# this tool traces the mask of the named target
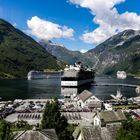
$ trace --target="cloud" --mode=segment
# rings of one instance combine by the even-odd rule
[[[80,51],[81,53],[85,53],[89,50],[82,49]]]
[[[121,14],[120,15],[115,6],[121,3],[126,1],[124,0],[70,0],[68,1],[83,8],[88,8],[93,16],[93,23],[99,25],[97,28],[90,32],[87,32],[85,33],[80,37],[84,42],[92,44],[96,44],[96,45],[104,41],[108,38],[115,34],[124,30],[129,29],[140,30],[140,16],[133,12],[127,12],[127,11]]]
[[[13,25],[16,29],[17,26],[17,23],[13,23]]]
[[[42,19],[38,18],[40,17],[35,16],[33,17],[29,20],[27,20],[27,24],[29,29],[28,32],[28,33],[33,35],[40,39],[47,40],[49,40],[55,38],[72,38],[74,33],[74,30],[71,28],[66,27],[68,26],[61,26],[58,24],[56,24],[52,22]]]

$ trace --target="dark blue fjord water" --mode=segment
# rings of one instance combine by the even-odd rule
[[[52,79],[33,80],[29,80],[29,81],[25,79],[19,80],[18,79],[14,80],[0,80],[0,97],[4,100],[24,99],[33,98],[51,98],[55,97],[62,98],[61,93],[60,78],[50,78]],[[92,86],[88,87],[85,87],[81,90],[86,89],[87,89],[90,91],[95,95],[101,99],[104,100],[110,99],[110,94],[116,94],[117,90],[120,90],[123,95],[127,97],[131,97],[140,96],[135,92],[135,88],[128,87],[112,86]],[[129,84],[140,85],[140,79],[136,79],[131,77],[127,77],[129,78],[123,80],[119,80],[115,78],[111,77],[96,77],[95,80],[96,83],[99,84],[109,83],[114,84],[120,83]]]

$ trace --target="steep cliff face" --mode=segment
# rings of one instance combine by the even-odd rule
[[[140,73],[140,31],[128,30],[127,30],[115,35],[104,42],[96,47],[97,48],[88,51],[85,55],[88,58],[92,58],[90,59],[96,61],[96,63],[94,63],[94,66],[98,71],[100,73],[112,74],[119,70],[124,70],[128,72],[129,73],[139,75]]]
[[[62,63],[59,61],[53,56],[46,51],[43,47],[30,37],[26,35],[22,32],[19,30],[15,28],[9,23],[1,19],[0,20],[0,78],[21,78],[26,77],[26,76],[28,72],[29,71],[33,69],[39,70],[48,69],[60,69]]]

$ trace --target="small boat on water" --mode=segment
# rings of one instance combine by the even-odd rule
[[[127,75],[125,71],[117,71],[117,79],[126,79],[127,77]]]
[[[112,94],[110,95],[113,99],[118,100],[119,100],[124,96],[122,95],[120,90],[117,90],[117,92],[116,96]]]
[[[110,96],[117,101],[126,100],[126,96],[125,98],[121,93],[120,88],[118,91],[117,89],[117,93],[116,96],[112,94]]]
[[[136,89],[136,93],[140,94],[140,86],[137,86]]]

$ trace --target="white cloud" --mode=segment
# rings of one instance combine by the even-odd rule
[[[85,53],[89,50],[82,49],[80,51],[81,53]]]
[[[94,16],[93,20],[94,24],[98,24],[100,26],[93,30],[94,31],[84,33],[84,34],[80,37],[84,42],[92,44],[98,44],[102,42],[111,36],[115,34],[124,30],[129,29],[140,30],[140,16],[133,12],[127,12],[127,11],[121,14],[119,14],[115,6],[121,3],[126,1],[124,0],[68,0],[72,3],[82,7],[83,8],[88,8],[93,16]]]
[[[42,19],[38,18],[40,17],[35,16],[33,17],[29,20],[27,20],[27,24],[29,29],[28,33],[29,32],[33,35],[40,39],[47,40],[49,40],[55,38],[72,38],[74,33],[74,30],[71,28],[66,27],[68,26],[61,26],[58,24],[53,23],[49,21]]]

